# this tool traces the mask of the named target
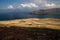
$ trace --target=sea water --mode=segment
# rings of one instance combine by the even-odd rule
[[[11,12],[7,13],[0,13],[0,20],[9,20],[18,19],[31,18],[60,18],[60,14],[43,14],[31,15],[30,13],[22,12]]]

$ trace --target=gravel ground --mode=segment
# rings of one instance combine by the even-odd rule
[[[6,27],[0,27],[0,40],[60,40],[60,30],[56,30],[44,28],[25,28],[13,27],[8,28]]]

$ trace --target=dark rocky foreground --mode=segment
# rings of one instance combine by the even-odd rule
[[[8,28],[6,27],[2,27],[4,28],[0,27],[0,40],[60,40],[60,30],[56,30],[44,28],[25,28],[13,27]]]

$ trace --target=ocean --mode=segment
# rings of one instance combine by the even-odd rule
[[[8,13],[0,13],[0,21],[3,20],[11,20],[18,19],[31,18],[60,18],[60,14],[43,14],[31,15],[30,13],[24,12],[10,12]]]

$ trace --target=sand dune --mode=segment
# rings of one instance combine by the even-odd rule
[[[29,27],[40,28],[47,28],[56,29],[60,29],[60,19],[50,18],[42,18],[44,19],[38,18],[28,18],[26,19],[22,19],[12,20],[4,21],[0,21],[0,27],[12,27],[10,26],[14,27],[12,26],[23,27],[28,27],[31,28]]]

